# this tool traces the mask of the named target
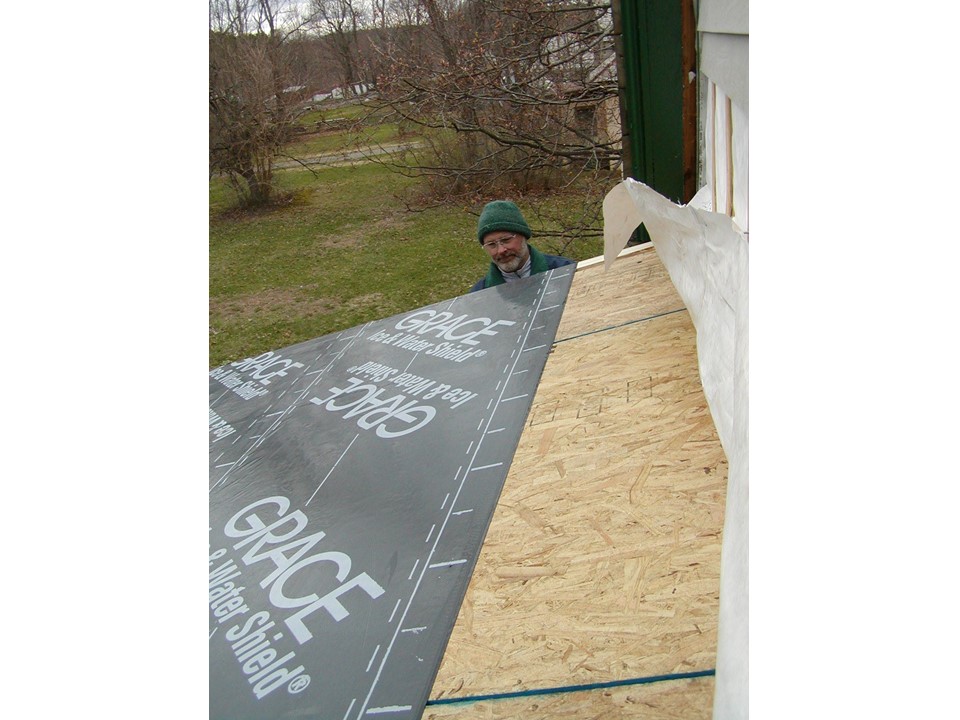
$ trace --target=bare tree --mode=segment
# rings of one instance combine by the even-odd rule
[[[312,0],[313,14],[312,27],[320,33],[327,36],[337,64],[340,69],[340,83],[346,96],[352,94],[355,87],[359,82],[367,78],[360,78],[360,64],[358,46],[358,31],[366,26],[366,13],[364,5],[358,0]]]
[[[306,20],[298,15],[297,4],[291,0],[210,0],[209,96],[210,134],[209,151],[210,172],[226,173],[242,204],[255,206],[276,200],[276,190],[273,184],[273,158],[290,138],[294,122],[302,110],[300,99],[309,88],[292,73],[291,39],[298,35]]]
[[[405,172],[424,176],[432,182],[439,202],[455,196],[487,197],[508,192],[518,194],[555,189],[615,169],[620,161],[619,127],[610,128],[606,119],[618,119],[616,70],[610,3],[581,0],[420,0],[433,40],[434,62],[410,62],[401,52],[391,56],[391,74],[378,80],[383,108],[407,122],[418,124],[424,131],[427,145],[406,158]],[[599,205],[607,185],[603,178],[593,183],[599,189],[578,228],[570,229],[568,235],[599,229]]]
[[[406,57],[411,64],[421,65],[426,57],[420,30],[424,27],[426,14],[420,0],[370,0],[371,7],[370,38],[369,48],[359,56],[367,68],[368,77],[375,83],[378,78],[390,76],[393,72],[392,59],[396,57]]]
[[[336,74],[347,93],[359,82],[377,87],[378,95],[356,127],[374,126],[388,119],[398,123],[402,132],[416,126],[424,142],[400,159],[385,160],[397,171],[425,178],[436,203],[479,202],[494,196],[535,196],[574,186],[594,192],[595,197],[584,199],[582,217],[559,232],[558,242],[599,231],[600,205],[610,180],[616,178],[621,155],[615,57],[610,0],[309,0],[210,0],[210,50],[211,170],[227,173],[245,203],[270,202],[276,195],[272,180],[273,158],[280,153],[303,106],[298,100],[312,89],[311,76],[320,84]],[[310,17],[295,17],[296,8],[305,8]],[[337,60],[325,64],[319,52]],[[557,225],[545,216],[543,225]]]

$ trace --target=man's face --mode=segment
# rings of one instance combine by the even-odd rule
[[[529,256],[529,250],[526,239],[522,234],[503,231],[494,231],[487,234],[483,239],[483,246],[490,256],[492,260],[502,272],[515,272],[522,268]]]

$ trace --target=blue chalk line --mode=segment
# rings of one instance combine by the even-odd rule
[[[686,673],[670,674],[596,683],[519,691],[452,698],[431,699],[426,702],[427,706],[433,705],[450,704],[514,698],[611,688],[633,685],[648,684],[665,681],[697,678],[702,677],[715,676],[715,669]]]

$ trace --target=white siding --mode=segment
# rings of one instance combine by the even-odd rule
[[[748,0],[700,0],[698,14],[698,31],[703,32],[741,34],[748,35]]]
[[[745,111],[748,111],[748,37],[744,35],[701,33],[700,64],[701,73],[723,89],[726,94]]]
[[[730,216],[746,235],[749,231],[748,159],[749,155],[748,117],[749,103],[748,0],[701,0],[698,6],[699,71],[701,82],[706,90],[701,115],[703,144],[701,162],[704,187],[699,196],[712,205],[712,210]],[[747,362],[744,354],[739,359],[737,369],[743,381],[735,390],[735,401],[739,409],[736,426],[737,446],[742,449],[737,458],[731,458],[721,568],[720,609],[714,705],[714,720],[738,720],[748,718],[749,680],[748,635],[748,432],[746,416],[747,390]],[[748,331],[744,314],[741,337],[745,349]]]

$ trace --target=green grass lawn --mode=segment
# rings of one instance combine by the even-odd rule
[[[458,208],[435,209],[419,213],[407,213],[398,194],[410,182],[371,162],[361,165],[321,169],[316,178],[308,171],[278,171],[278,185],[297,194],[292,206],[252,217],[223,215],[233,199],[221,181],[211,182],[210,261],[210,367],[288,345],[461,294],[483,273],[484,255],[473,239],[471,217]]]
[[[475,239],[477,207],[439,207],[411,213],[402,198],[418,183],[372,162],[354,165],[306,170],[279,170],[274,175],[279,188],[293,193],[294,201],[285,207],[254,214],[238,214],[232,191],[221,177],[210,182],[209,269],[209,366],[213,367],[460,295],[487,271],[488,258]],[[601,238],[579,240],[564,253],[577,261],[603,253]],[[550,253],[552,249],[534,238],[534,244]],[[564,200],[575,213],[575,197]]]

